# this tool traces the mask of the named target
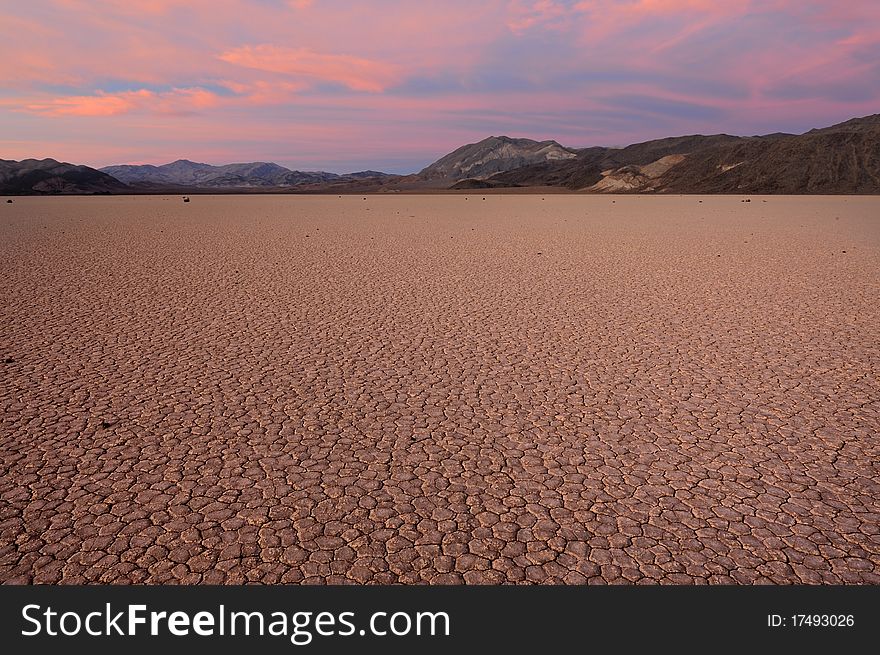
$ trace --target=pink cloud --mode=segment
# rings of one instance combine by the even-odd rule
[[[200,4],[207,5],[206,0],[54,0],[54,4],[76,11],[91,9],[97,9],[103,12],[133,15],[163,15],[172,10]]]
[[[229,63],[248,68],[294,76],[301,76],[309,78],[340,83],[349,88],[358,91],[381,92],[400,77],[396,66],[382,62],[354,56],[317,53],[305,48],[294,49],[266,44],[256,46],[244,46],[230,50],[220,55],[220,59]]]
[[[536,26],[551,26],[560,27],[568,23],[573,10],[562,3],[551,0],[539,0],[527,3],[517,0],[510,3],[508,10],[510,15],[506,23],[509,29],[515,34],[520,34],[529,29]]]
[[[80,116],[110,116],[129,112],[136,107],[135,98],[131,95],[101,95],[97,96],[72,96],[53,99],[47,102],[29,104],[24,107],[25,111],[46,116],[61,116],[65,115]]]
[[[752,4],[752,0],[650,0],[584,0],[574,3],[568,3],[557,0],[534,0],[527,2],[512,0],[507,5],[508,18],[506,24],[513,33],[519,35],[530,29],[552,29],[556,30],[583,29],[593,40],[602,39],[651,19],[663,17],[676,17],[684,19],[687,24],[684,32],[670,37],[661,34],[661,40],[675,42],[686,36],[692,35],[711,24],[707,17],[715,19],[746,13]]]
[[[156,92],[144,89],[117,93],[100,93],[93,95],[77,95],[54,98],[43,101],[25,103],[19,108],[23,111],[44,116],[89,116],[108,117],[136,111],[142,111],[165,115],[183,114],[216,106],[218,102],[218,96],[208,90],[196,88],[176,89],[166,92]]]
[[[259,105],[282,104],[286,102],[290,102],[295,98],[297,93],[308,88],[308,84],[301,82],[293,82],[258,80],[252,82],[244,83],[231,80],[224,80],[218,83],[233,92],[237,97],[233,100],[229,100],[228,104]]]

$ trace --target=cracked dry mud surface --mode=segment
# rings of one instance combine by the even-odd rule
[[[698,197],[447,195],[376,197],[196,196],[186,205],[177,197],[21,198],[1,211],[0,582],[16,583],[880,583],[880,311],[880,198]]]

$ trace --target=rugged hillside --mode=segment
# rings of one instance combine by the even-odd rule
[[[824,128],[813,129],[805,134],[852,132],[866,133],[875,132],[880,128],[880,114],[869,115],[869,116],[853,118],[841,123]]]
[[[128,189],[126,185],[108,174],[86,166],[79,166],[61,162],[49,158],[41,160],[29,159],[18,161],[0,159],[0,194],[86,194],[124,192]]]
[[[491,188],[525,186],[559,186],[574,190],[587,188],[603,180],[603,175],[620,170],[621,185],[604,185],[600,190],[631,190],[633,186],[632,173],[640,173],[639,168],[668,157],[682,155],[699,149],[739,141],[740,137],[726,135],[692,136],[671,137],[632,145],[622,148],[592,147],[574,151],[577,155],[571,159],[548,161],[524,166],[493,175],[477,186],[470,180],[461,181],[453,188]]]
[[[484,179],[464,179],[453,185],[453,189],[468,189],[543,186],[562,187],[577,189],[588,187],[602,178],[600,166],[589,158],[578,158],[570,160],[547,162],[525,166],[493,175]]]
[[[453,188],[490,188],[520,186],[556,186],[598,192],[750,193],[880,193],[880,115],[873,115],[810,131],[801,135],[778,134],[750,137],[724,135],[671,137],[632,145],[622,149],[594,148],[579,150],[574,158],[525,165],[481,179],[460,180]]]
[[[800,194],[805,193],[827,194],[840,193],[880,193],[880,116],[870,116],[827,128],[811,131],[799,136],[756,137],[697,151],[689,155],[681,164],[670,169],[660,180],[660,188],[665,191],[678,192],[720,193],[731,192]]]
[[[621,149],[609,149],[606,153],[601,162],[604,169],[633,165],[643,166],[672,155],[680,155],[727,144],[739,142],[744,138],[723,134],[705,136],[701,135],[693,135],[664,138],[631,145]]]
[[[680,154],[670,154],[650,163],[642,165],[632,164],[615,169],[602,172],[603,177],[589,188],[595,191],[612,192],[621,192],[637,190],[645,192],[657,190],[660,178],[672,168],[685,160],[686,155]]]
[[[420,171],[418,178],[429,180],[445,180],[454,181],[467,178],[482,179],[497,173],[519,168],[527,165],[575,159],[577,155],[575,151],[564,147],[552,140],[538,142],[530,139],[491,136],[477,143],[468,144],[457,149]]]

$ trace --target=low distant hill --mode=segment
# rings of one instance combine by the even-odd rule
[[[62,162],[47,158],[42,160],[28,159],[17,161],[0,159],[0,194],[9,195],[42,194],[73,194],[124,193],[129,188],[117,179],[101,171],[85,166],[80,166]]]
[[[659,139],[618,149],[596,147],[570,151],[577,154],[572,158],[550,160],[514,167],[486,177],[471,176],[451,184],[454,189],[555,186],[597,192],[738,193],[824,194],[845,193],[880,193],[880,115],[872,115],[798,135],[776,133],[764,136],[740,137],[723,134],[706,136],[697,135]]]
[[[372,178],[383,180],[394,176],[374,171],[368,171],[343,175],[321,171],[317,172],[294,171],[273,163],[260,162],[232,164],[217,166],[182,159],[171,163],[158,166],[150,165],[119,165],[104,167],[102,171],[129,185],[144,188],[195,188],[199,189],[248,188],[276,188],[328,184]]]

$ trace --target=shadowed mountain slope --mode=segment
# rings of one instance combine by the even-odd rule
[[[108,174],[86,166],[80,166],[62,162],[47,158],[42,160],[28,159],[17,161],[0,159],[0,194],[50,194],[117,193],[127,191],[126,185]]]
[[[459,180],[453,189],[546,186],[601,192],[736,193],[880,193],[880,114],[854,119],[827,128],[815,129],[801,135],[777,134],[741,138],[724,134],[707,136],[699,135],[665,138],[632,145],[621,149],[596,147],[577,150],[574,158],[540,162],[514,168],[484,178]]]

